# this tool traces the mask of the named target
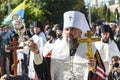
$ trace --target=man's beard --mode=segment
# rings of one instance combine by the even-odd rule
[[[78,43],[77,39],[72,39],[68,41],[70,50],[70,56],[74,56],[78,47]]]
[[[41,32],[38,32],[34,34],[38,35],[41,34],[39,33]]]
[[[109,41],[109,39],[105,40],[102,40],[103,43],[108,43]]]
[[[60,35],[61,34],[57,34],[57,38],[62,38],[62,34]]]
[[[69,41],[68,41],[70,49],[76,49],[78,46],[78,42],[76,38],[74,39],[73,39]]]

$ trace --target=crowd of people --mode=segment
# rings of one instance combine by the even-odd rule
[[[93,32],[93,37],[99,37],[100,41],[93,42],[91,48],[92,46],[92,52],[94,55],[98,49],[99,52],[102,60],[104,64],[107,77],[104,78],[104,80],[119,80],[120,74],[120,26],[114,23],[107,24],[102,22],[96,21],[98,22],[93,22],[89,25],[83,13],[82,13],[78,11],[68,11],[63,14],[64,20],[63,25],[61,24],[56,24],[52,26],[50,25],[46,25],[44,26],[40,21],[36,21],[33,23],[33,27],[31,27],[25,30],[24,34],[22,35],[23,41],[18,43],[20,44],[17,46],[24,46],[23,49],[18,49],[16,53],[17,53],[17,60],[18,58],[19,62],[17,65],[17,75],[24,75],[24,74],[28,76],[30,80],[60,80],[93,80],[92,75],[90,78],[92,79],[88,79],[88,66],[91,66],[95,70],[96,68],[96,61],[93,57],[93,59],[87,59],[86,57],[86,53],[88,49],[87,43],[78,43],[78,38],[85,38],[85,33],[89,30]],[[13,59],[12,50],[7,50],[6,47],[10,45],[10,42],[14,36],[15,37],[19,40],[19,35],[10,27],[5,26],[1,26],[0,29],[0,75],[1,77],[6,74],[8,73],[13,75],[13,71],[11,69],[11,65],[13,64]],[[6,68],[7,64],[9,64],[9,66],[8,66],[10,69]],[[95,75],[95,71],[91,72]],[[95,77],[94,80],[98,80]],[[9,59],[9,63],[7,63],[8,61]]]

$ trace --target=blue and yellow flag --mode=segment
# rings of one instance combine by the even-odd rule
[[[4,19],[3,24],[5,24],[10,21],[12,20],[12,16],[15,14],[19,14],[19,15],[22,19],[24,16],[25,3],[25,1],[20,4],[14,9],[12,11],[8,16]]]

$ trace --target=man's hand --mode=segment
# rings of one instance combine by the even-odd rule
[[[109,64],[109,72],[113,72],[111,71],[115,68],[113,68],[113,64]]]
[[[35,53],[38,53],[39,51],[37,44],[31,39],[30,41],[29,39],[28,45],[31,51]]]
[[[94,59],[89,59],[87,65],[88,63],[88,67],[92,67],[93,69],[94,70],[95,70],[96,62],[96,60]]]

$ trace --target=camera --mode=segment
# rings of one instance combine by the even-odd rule
[[[120,66],[119,63],[116,63],[112,66],[118,68]]]

